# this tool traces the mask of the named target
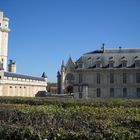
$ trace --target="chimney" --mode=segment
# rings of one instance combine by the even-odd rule
[[[121,52],[122,48],[123,47],[119,46],[119,52]]]
[[[103,43],[101,48],[104,54],[105,50],[105,44]]]
[[[16,62],[12,60],[9,60],[8,69],[9,72],[16,73]]]

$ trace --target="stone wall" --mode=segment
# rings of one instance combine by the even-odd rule
[[[88,70],[84,70],[79,72],[77,71],[76,73],[77,77],[75,81],[76,87],[75,85],[74,92],[77,93],[78,91],[78,83],[80,87],[83,83],[83,88],[85,84],[86,85],[88,86],[88,97],[91,98],[96,98],[97,96],[97,88],[101,89],[100,90],[100,97],[98,98],[125,98],[136,98],[138,97],[137,92],[137,88],[140,88],[140,83],[137,83],[136,80],[136,73],[140,73],[140,70],[138,69],[129,69],[125,68],[127,69],[104,69]],[[82,73],[83,79],[82,83],[79,84],[78,77],[79,73]],[[112,83],[110,83],[110,73],[113,73],[114,77],[114,82]],[[126,75],[126,83],[123,82],[123,73],[127,74]],[[97,79],[97,74],[101,75],[100,76],[100,81],[98,84]],[[84,91],[82,96],[83,98],[86,97]],[[113,90],[112,97],[111,94],[111,90]]]

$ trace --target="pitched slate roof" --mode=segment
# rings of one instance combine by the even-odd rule
[[[118,48],[120,49],[105,49],[104,52],[101,48],[101,50],[97,50],[86,53],[84,55],[92,54],[105,53],[103,52],[108,53],[135,53],[139,52],[140,54],[140,49],[138,48],[135,49],[131,48],[127,49],[129,48],[120,48],[122,49]]]
[[[80,57],[77,61],[77,62],[81,61],[79,62],[83,63],[84,68],[94,68],[94,66],[95,62],[99,59],[101,61],[102,65],[103,68],[107,68],[109,67],[108,65],[110,61],[113,61],[114,63],[114,68],[118,68],[121,67],[122,61],[127,61],[127,67],[133,67],[133,63],[134,64],[136,60],[139,61],[140,61],[140,48],[133,49],[131,48],[128,49],[124,48],[119,48],[117,49],[105,49],[104,51],[102,50],[97,50],[87,53]]]
[[[4,76],[16,78],[26,79],[33,80],[44,81],[46,80],[42,77],[37,77],[25,75],[13,73],[11,72],[4,72]]]

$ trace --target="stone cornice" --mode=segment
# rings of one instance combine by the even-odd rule
[[[0,31],[4,32],[8,32],[7,33],[11,31],[10,29],[0,27]]]
[[[5,21],[9,21],[9,18],[5,17],[2,19]]]

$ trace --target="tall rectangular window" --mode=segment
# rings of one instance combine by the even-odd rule
[[[97,73],[97,84],[100,84],[100,73]]]
[[[140,73],[136,73],[136,83],[140,83]]]
[[[99,88],[97,88],[97,97],[101,97],[101,89]]]
[[[140,88],[137,88],[136,91],[137,97],[140,97]]]
[[[127,74],[125,73],[123,73],[123,78],[122,76],[123,80],[123,83],[126,84],[127,82]]]
[[[82,83],[83,81],[83,76],[81,72],[79,75],[79,83]]]
[[[110,83],[114,83],[114,73],[110,73]]]
[[[114,88],[110,88],[110,97],[114,97]]]
[[[127,97],[127,88],[123,88],[123,97]]]

